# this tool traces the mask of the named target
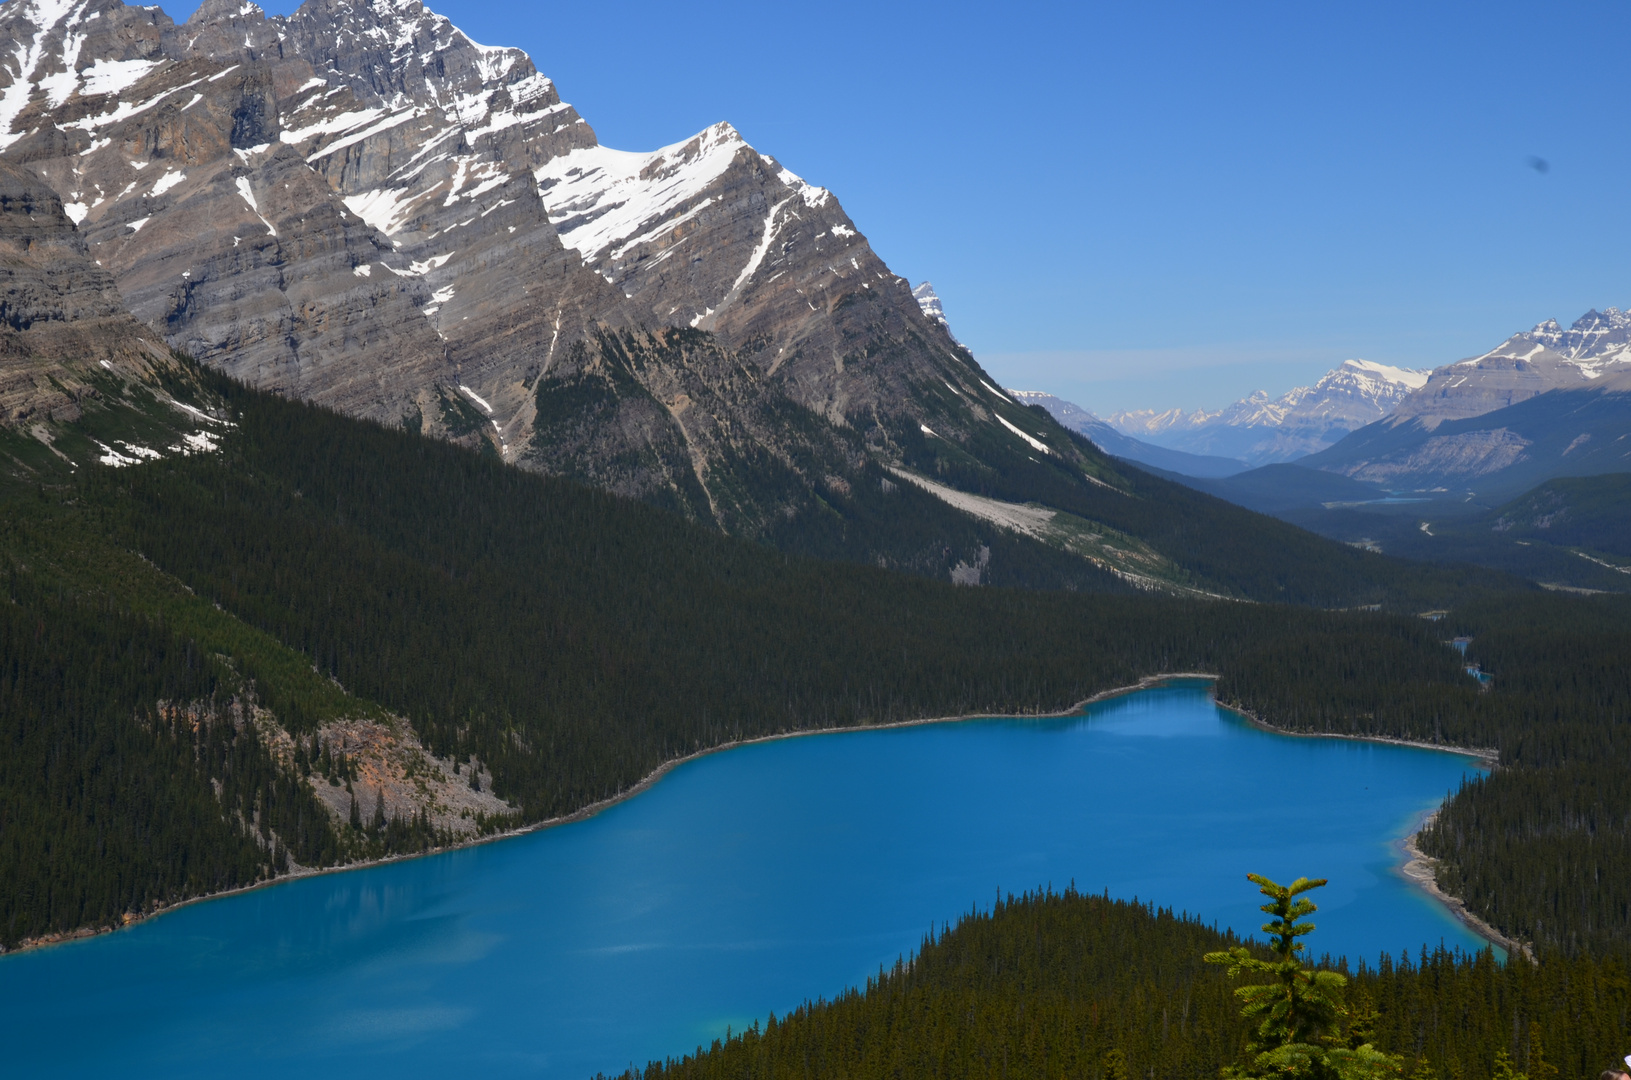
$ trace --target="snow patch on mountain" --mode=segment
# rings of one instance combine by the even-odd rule
[[[716,180],[748,145],[729,123],[719,123],[688,140],[646,154],[615,150],[602,146],[580,149],[549,161],[535,171],[541,197],[563,243],[577,250],[589,265],[608,256],[615,258],[631,247],[653,237],[647,230],[670,231],[701,210],[704,204],[681,209]]]
[[[1610,307],[1602,312],[1591,310],[1574,322],[1568,330],[1563,330],[1555,319],[1546,320],[1520,336],[1562,356],[1564,362],[1576,368],[1584,379],[1593,380],[1600,378],[1617,365],[1631,364],[1631,313],[1615,307]]]
[[[80,72],[81,80],[79,91],[83,96],[91,96],[121,93],[161,66],[162,61],[144,60],[111,61],[99,58],[91,66]]]

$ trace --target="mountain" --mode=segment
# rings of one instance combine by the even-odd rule
[[[0,8],[0,34],[18,44],[16,64],[0,69],[0,157],[50,186],[93,263],[110,275],[130,314],[174,348],[249,384],[357,417],[451,440],[530,471],[565,477],[663,507],[710,528],[800,553],[870,563],[959,581],[1080,589],[1148,589],[1333,603],[1392,594],[1403,572],[1140,474],[999,389],[906,282],[883,265],[832,193],[806,182],[723,123],[649,154],[610,150],[520,50],[480,45],[415,0],[311,0],[290,16],[269,17],[251,3],[208,0],[180,27],[157,9],[104,0],[13,0]]]
[[[1419,420],[1422,429],[1431,430],[1442,422],[1479,416],[1553,390],[1585,389],[1611,385],[1631,386],[1631,315],[1612,307],[1605,312],[1589,311],[1564,331],[1555,319],[1540,323],[1530,331],[1517,333],[1485,354],[1435,369],[1425,384],[1398,404],[1390,420],[1395,425]]]
[[[1624,441],[1631,433],[1631,317],[1613,307],[1604,312],[1589,311],[1565,332],[1554,319],[1514,336],[1483,355],[1435,369],[1421,388],[1404,399],[1390,417],[1350,434],[1337,443],[1301,463],[1395,490],[1472,492],[1506,499],[1549,478],[1631,470],[1631,455]]]
[[[1299,463],[1398,491],[1474,493],[1491,498],[1508,498],[1549,478],[1631,471],[1631,379],[1605,377],[1599,386],[1584,390],[1552,390],[1483,414],[1461,419],[1416,416],[1369,426]]]
[[[1042,407],[1063,426],[1084,436],[1105,453],[1171,473],[1197,477],[1221,477],[1244,471],[1249,467],[1245,461],[1191,454],[1144,442],[1124,434],[1079,406],[1044,392],[1008,389],[1007,393],[1017,401]]]
[[[1553,582],[1590,581],[1590,587],[1621,587],[1617,571],[1604,576],[1565,556],[1519,551],[1531,541],[1512,541],[1498,551],[1477,532],[1481,514],[1551,479],[1631,472],[1631,316],[1612,308],[1584,315],[1565,331],[1552,319],[1514,336],[1483,355],[1437,368],[1385,418],[1351,432],[1332,445],[1296,461],[1295,471],[1268,467],[1225,478],[1196,479],[1171,472],[1171,477],[1237,504],[1277,516],[1325,536],[1414,558],[1453,562],[1452,557]],[[1474,540],[1432,541],[1433,536],[1463,535]]]
[[[1189,453],[1237,458],[1254,465],[1292,460],[1327,447],[1347,433],[1388,415],[1406,396],[1426,383],[1427,373],[1359,360],[1348,360],[1322,377],[1313,387],[1298,387],[1273,400],[1263,390],[1216,412],[1171,410],[1117,411],[1107,422],[1125,435]]]
[[[898,493],[890,468],[927,476],[955,472],[976,485],[1041,464],[1048,484],[1114,483],[1114,466],[1009,400],[882,262],[830,192],[802,180],[723,123],[650,154],[607,149],[522,51],[479,45],[414,0],[311,1],[290,16],[269,18],[253,4],[209,0],[181,27],[157,10],[105,0],[13,0],[0,9],[0,34],[19,44],[18,62],[0,70],[0,151],[49,185],[136,318],[163,333],[164,343],[255,386],[482,449],[524,469],[565,476],[660,505],[720,530],[788,546],[946,575],[980,560],[991,525],[940,499],[926,511]],[[1074,545],[1075,576],[1099,571]]]

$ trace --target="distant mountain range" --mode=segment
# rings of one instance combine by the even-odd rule
[[[1611,526],[1596,526],[1591,546],[1558,546],[1564,531],[1499,538],[1512,514],[1498,508],[1509,500],[1555,501],[1557,496],[1536,494],[1570,477],[1593,478],[1568,489],[1576,501],[1614,474],[1631,474],[1631,316],[1617,308],[1589,311],[1566,329],[1550,319],[1478,356],[1424,372],[1350,360],[1311,386],[1271,399],[1261,392],[1218,412],[1122,412],[1104,422],[1079,406],[1044,393],[1009,391],[1018,400],[1038,405],[1106,451],[1209,494],[1346,542],[1415,558],[1471,561],[1577,587],[1631,589],[1613,544],[1604,544]],[[1188,449],[1229,447],[1267,464],[1245,469],[1245,461],[1191,454]],[[1614,521],[1615,496],[1592,502],[1597,522]]]
[[[1435,369],[1420,390],[1401,401],[1389,418],[1388,428],[1416,421],[1427,431],[1444,422],[1487,414],[1552,390],[1598,389],[1631,386],[1631,314],[1610,307],[1606,312],[1588,311],[1564,331],[1555,319],[1542,322],[1529,331],[1516,334],[1484,354]]]
[[[1046,392],[1008,389],[1010,396],[1023,404],[1041,406],[1062,425],[1084,436],[1106,453],[1172,473],[1193,477],[1225,477],[1244,471],[1251,466],[1239,459],[1193,454],[1171,449],[1128,436],[1079,406]]]
[[[1361,360],[1348,360],[1309,387],[1297,387],[1274,399],[1261,390],[1216,412],[1171,410],[1122,410],[1111,415],[1106,423],[1127,436],[1186,453],[1240,459],[1253,466],[1296,459],[1325,448],[1348,433],[1389,415],[1406,397],[1426,384],[1429,373]]]
[[[1472,491],[1508,498],[1548,478],[1631,471],[1631,316],[1612,307],[1605,312],[1589,311],[1565,331],[1553,320],[1513,336],[1485,354],[1436,369],[1422,388],[1404,399],[1388,418],[1351,434],[1300,464],[1395,489]]]
[[[1191,486],[1252,509],[1278,516],[1329,537],[1413,558],[1474,562],[1556,584],[1619,591],[1631,590],[1631,578],[1613,530],[1626,520],[1623,482],[1631,473],[1631,317],[1618,309],[1587,312],[1566,330],[1550,319],[1479,356],[1435,369],[1422,386],[1402,399],[1391,414],[1306,457],[1227,476],[1166,474]]]

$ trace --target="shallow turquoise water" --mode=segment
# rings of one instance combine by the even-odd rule
[[[925,930],[1006,893],[1052,884],[1158,901],[1251,932],[1262,920],[1244,874],[1328,876],[1312,948],[1369,957],[1443,942],[1472,949],[1481,943],[1398,874],[1397,841],[1475,766],[1464,756],[1340,740],[1286,738],[1258,731],[1213,706],[1202,683],[1145,690],[1057,721],[991,720],[794,739],[740,748],[683,765],[646,793],[582,822],[460,852],[299,881],[184,908],[117,934],[0,959],[0,1071],[15,1075],[270,1076],[314,1068],[398,1077],[455,1075],[583,1077],[687,1050],[754,1019],[845,988],[915,947]]]

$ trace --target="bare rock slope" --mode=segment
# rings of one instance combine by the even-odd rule
[[[50,183],[133,312],[176,347],[251,383],[358,415],[488,446],[511,462],[580,476],[726,524],[725,505],[754,492],[746,519],[763,522],[789,509],[767,484],[733,474],[747,460],[813,488],[827,475],[852,478],[860,452],[898,461],[900,437],[929,429],[958,444],[1006,404],[969,357],[879,258],[830,192],[805,182],[722,123],[652,154],[608,150],[521,50],[479,45],[415,0],[311,0],[291,16],[269,18],[252,4],[209,0],[184,24],[117,0],[13,0],[0,8],[0,37],[16,44],[0,66],[0,152]],[[708,332],[732,371],[677,371],[659,358],[674,329]],[[540,425],[589,393],[600,422]],[[779,437],[785,401],[827,422]]]
[[[166,453],[189,453],[210,445],[209,431],[220,422],[198,408],[184,371],[155,332],[130,316],[110,274],[89,258],[84,241],[66,215],[60,197],[32,173],[0,160],[0,460],[27,468],[30,462],[61,466],[92,458],[116,465]]]

